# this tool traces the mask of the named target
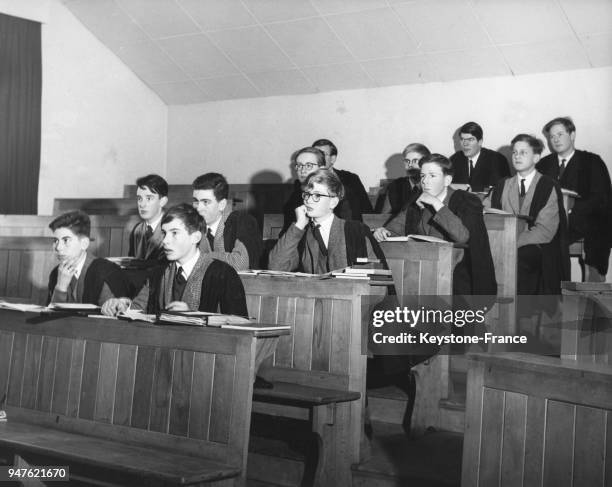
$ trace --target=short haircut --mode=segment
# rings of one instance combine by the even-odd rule
[[[424,145],[420,143],[412,143],[408,145],[407,145],[403,151],[402,154],[405,158],[409,152],[417,152],[423,157],[427,156],[431,154],[428,148]]]
[[[324,185],[329,191],[330,195],[338,197],[341,201],[344,197],[344,188],[338,176],[332,171],[325,168],[321,168],[310,174],[307,178],[303,187],[309,190],[312,189],[314,184],[316,183]]]
[[[196,178],[193,182],[193,190],[213,190],[213,193],[217,201],[228,198],[229,192],[229,186],[224,176],[218,173],[207,173]]]
[[[476,122],[470,121],[461,126],[459,130],[459,134],[469,134],[473,136],[478,140],[483,140],[483,130],[481,126]]]
[[[319,167],[323,167],[326,165],[325,158],[325,154],[321,150],[314,147],[305,147],[296,151],[292,154],[291,159],[292,163],[295,164],[298,156],[304,153],[308,153],[316,155],[316,161]]]
[[[437,153],[433,153],[422,158],[419,162],[420,167],[427,163],[435,163],[441,168],[444,175],[454,176],[454,167],[452,161],[443,155]]]
[[[139,188],[143,189],[148,188],[152,192],[158,194],[160,198],[163,197],[167,197],[168,193],[168,184],[165,179],[160,176],[156,174],[150,174],[145,176],[141,177],[136,180],[136,184]]]
[[[553,119],[546,124],[543,129],[543,134],[548,135],[551,128],[555,125],[560,124],[564,126],[568,133],[572,133],[576,131],[576,128],[574,123],[570,117],[558,117]]]
[[[75,235],[90,238],[91,224],[89,216],[84,212],[80,210],[76,210],[62,214],[56,218],[49,224],[49,228],[54,231],[60,228],[69,228]]]
[[[534,154],[541,154],[544,149],[544,144],[541,140],[536,137],[532,135],[526,134],[518,134],[512,139],[511,144],[513,147],[516,142],[522,141],[520,142],[525,142],[530,145],[533,150]]]
[[[169,208],[161,221],[162,226],[176,219],[181,221],[185,226],[189,234],[191,234],[197,231],[203,232],[205,225],[204,220],[193,206],[186,203],[182,203]]]
[[[312,143],[312,147],[330,146],[330,155],[333,156],[337,156],[338,152],[337,148],[330,140],[326,139],[319,139]]]

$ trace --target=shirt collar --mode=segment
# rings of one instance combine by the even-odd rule
[[[331,214],[318,222],[312,224],[320,225],[319,230],[326,246],[328,245],[331,228],[332,224],[334,220],[334,215],[332,212]]]
[[[151,227],[154,232],[160,223],[163,217],[163,213],[162,211],[158,218],[157,217],[154,221],[147,223],[146,224]]]
[[[76,265],[74,274],[77,279],[79,279],[87,256],[87,252],[84,252],[80,259],[79,260]]]
[[[193,270],[200,256],[200,250],[198,249],[197,248],[196,252],[193,257],[183,264],[182,265],[177,262],[176,263],[177,267],[181,267],[185,278],[188,279],[188,278]]]
[[[537,171],[536,172],[535,167],[532,172],[528,175],[525,177],[523,177],[518,174],[517,173],[519,187],[520,189],[520,183],[522,179],[525,179],[525,191],[527,192],[532,183]]]
[[[565,160],[565,165],[567,166],[568,163],[575,153],[575,150],[573,150],[568,156],[562,157],[559,154],[558,157],[558,164],[560,167],[562,159],[563,160]]]
[[[223,214],[215,222],[207,226],[208,230],[209,228],[213,236],[215,236],[219,225],[222,219]]]

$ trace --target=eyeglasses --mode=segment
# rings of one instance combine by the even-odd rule
[[[304,169],[309,170],[309,171],[318,167],[319,167],[318,164],[312,163],[304,163],[306,164],[299,163],[295,163],[295,166],[296,170],[300,170]]]
[[[302,198],[304,202],[308,201],[309,198],[312,198],[313,202],[319,202],[321,197],[333,198],[335,196],[316,193],[303,192],[302,194]]]

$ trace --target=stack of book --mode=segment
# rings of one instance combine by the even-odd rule
[[[208,326],[219,327],[230,324],[247,324],[252,323],[250,319],[241,316],[220,314],[197,311],[162,311],[157,320],[162,323],[183,325],[200,326]]]
[[[392,275],[391,270],[383,269],[382,263],[376,259],[369,259],[364,258],[356,260],[358,261],[352,266],[332,272],[333,277],[343,279],[368,279],[372,281],[383,282],[392,282]]]

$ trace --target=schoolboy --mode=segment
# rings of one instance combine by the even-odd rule
[[[101,305],[109,299],[115,296],[124,296],[128,291],[128,285],[122,270],[115,264],[103,258],[97,258],[89,253],[91,223],[88,215],[81,211],[74,211],[63,214],[52,221],[49,226],[53,233],[53,249],[59,261],[58,265],[50,273],[48,286],[49,292],[48,303],[87,303],[97,305]]]
[[[102,312],[107,315],[114,315],[129,308],[145,310],[149,313],[157,313],[162,310],[181,311],[204,311],[247,316],[246,300],[243,285],[235,270],[228,264],[213,257],[211,252],[203,252],[199,248],[205,226],[203,219],[193,207],[185,203],[170,208],[161,220],[163,240],[162,244],[168,263],[162,274],[151,277],[133,301],[124,297],[119,299],[109,299],[102,308]]]
[[[244,211],[233,211],[228,203],[229,186],[224,176],[218,173],[207,173],[196,178],[193,183],[193,206],[204,219],[206,226],[206,238],[202,250],[209,251],[212,257],[228,263],[237,271],[258,268],[263,246],[262,235],[257,222],[253,216]]]

